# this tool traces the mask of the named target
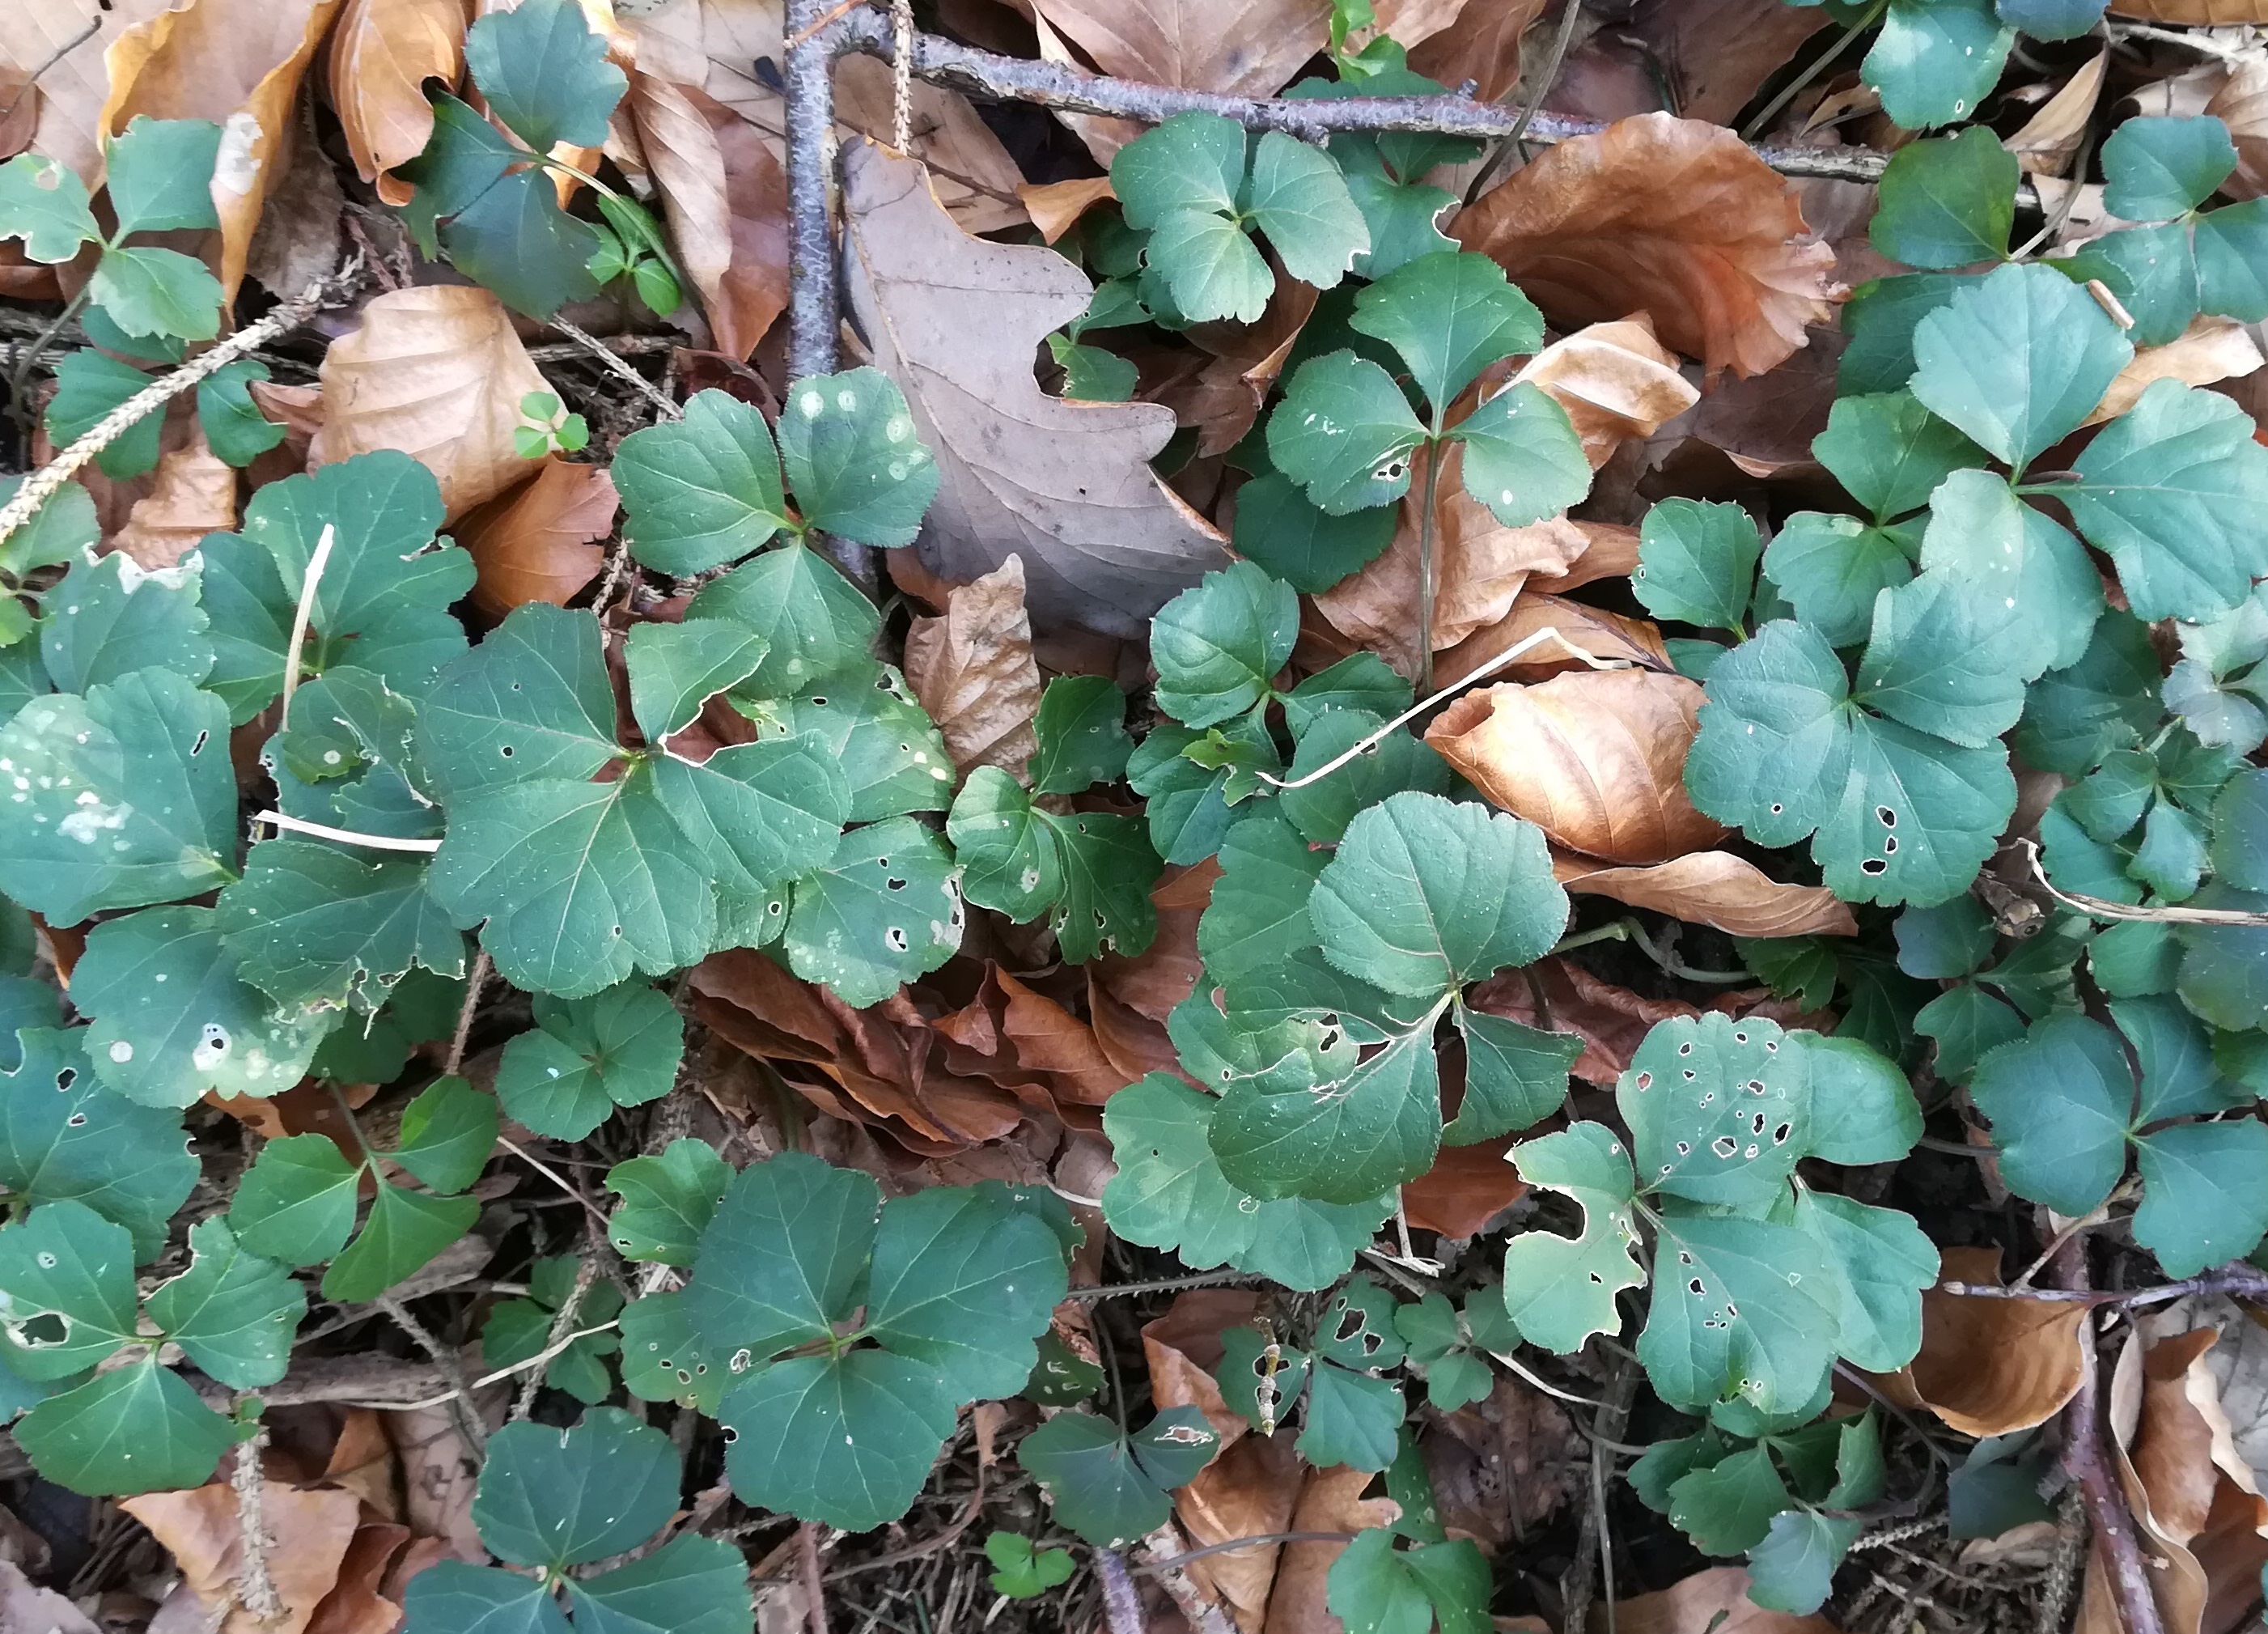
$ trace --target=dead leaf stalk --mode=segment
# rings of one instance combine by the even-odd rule
[[[323,526],[316,546],[307,563],[295,610],[285,655],[278,721],[278,730],[288,728],[291,703],[298,684],[304,648],[320,580],[335,543],[335,526],[328,522]]]
[[[269,1553],[271,1539],[264,1520],[264,1481],[261,1456],[269,1438],[264,1424],[248,1439],[237,1445],[230,1479],[236,1496],[241,1562],[236,1590],[237,1601],[263,1627],[273,1627],[284,1620],[285,1609],[269,1568]]]
[[[484,949],[477,953],[467,981],[467,987],[444,1066],[444,1076],[458,1076],[460,1071],[474,1017],[492,966],[490,957]]]
[[[2034,879],[2057,900],[2094,919],[2130,922],[2150,921],[2249,927],[2268,926],[2268,912],[2197,908],[2176,904],[2145,907],[2122,904],[2085,894],[2064,892],[2054,885],[2044,872],[2037,843],[2028,839],[2020,841],[2025,849]]]
[[[1590,1608],[1602,1579],[1609,1634],[1613,1634],[1615,1594],[1610,1523],[1606,1506],[1607,1477],[1614,1455],[1598,1444],[1617,1441],[1624,1436],[1642,1372],[1630,1355],[1616,1353],[1606,1395],[1594,1416],[1592,1426],[1592,1502],[1584,1513],[1574,1557],[1563,1581],[1563,1601],[1567,1610],[1563,1626],[1574,1630],[1587,1627]]]
[[[2143,1290],[2123,1291],[2097,1291],[2061,1287],[2008,1286],[1948,1280],[1936,1284],[1940,1290],[1962,1297],[2014,1299],[2132,1308],[2168,1303],[2193,1295],[2229,1295],[2257,1299],[2268,1298],[2268,1275],[2247,1266],[2235,1265],[2186,1280]]]

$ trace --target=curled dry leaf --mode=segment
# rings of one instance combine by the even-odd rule
[[[1554,876],[1572,893],[1602,895],[1631,906],[1712,927],[1734,935],[1756,938],[1856,935],[1858,926],[1849,907],[1822,886],[1801,886],[1772,880],[1748,861],[1724,851],[1705,849],[1649,867],[1602,868],[1590,860],[1555,852]]]
[[[547,389],[499,300],[487,291],[471,285],[413,286],[379,294],[364,307],[360,327],[334,341],[320,365],[324,420],[310,450],[311,462],[319,466],[385,447],[406,452],[433,471],[452,520],[504,492],[526,476],[533,463],[516,453],[512,437],[523,396]]]
[[[2166,344],[2140,349],[2113,381],[2102,401],[2082,424],[2097,425],[2127,412],[2154,380],[2174,379],[2192,386],[2206,386],[2250,374],[2268,365],[2251,327],[2228,317],[2201,316],[2192,320],[2183,334]]]
[[[0,5],[0,66],[26,79],[37,73],[37,122],[29,150],[65,163],[92,188],[101,180],[102,160],[99,133],[111,82],[105,53],[129,28],[165,11],[173,0],[37,0],[33,3]]]
[[[1453,88],[1470,80],[1480,100],[1501,100],[1511,93],[1521,81],[1522,39],[1547,8],[1549,0],[1469,0],[1452,22],[1412,48],[1408,62],[1413,70]]]
[[[1016,189],[1045,242],[1052,245],[1095,204],[1116,196],[1110,179],[1108,175],[1042,184],[1024,183]]]
[[[1679,371],[1675,357],[1657,341],[1652,323],[1641,314],[1628,319],[1593,324],[1547,346],[1519,371],[1513,381],[1535,383],[1567,411],[1594,469],[1602,467],[1625,439],[1647,437],[1697,402],[1701,394]]]
[[[1684,789],[1683,769],[1696,732],[1704,689],[1684,677],[1634,669],[1572,671],[1535,684],[1506,684],[1464,694],[1429,726],[1425,738],[1448,763],[1498,806],[1535,823],[1559,846],[1616,862],[1655,864],[1712,845],[1727,831],[1694,809]]]
[[[328,67],[330,98],[357,171],[391,206],[406,203],[415,189],[389,173],[422,152],[431,137],[434,115],[425,88],[428,79],[453,86],[462,69],[468,17],[462,0],[347,0],[331,41]]]
[[[148,493],[134,503],[125,525],[110,540],[111,548],[124,552],[144,569],[170,568],[210,533],[234,529],[237,520],[237,471],[212,453],[194,421],[183,445],[161,455]]]
[[[1568,327],[1644,311],[1669,346],[1704,361],[1710,372],[1754,375],[1773,368],[1805,344],[1807,325],[1828,322],[1845,291],[1832,281],[1833,250],[1810,238],[1788,186],[1728,129],[1653,113],[1554,146],[1458,217],[1452,229],[1465,246],[1496,259],[1557,323]]]
[[[1280,1430],[1275,1436],[1245,1435],[1226,1448],[1187,1486],[1174,1493],[1175,1518],[1195,1548],[1244,1538],[1289,1531],[1300,1490],[1301,1464],[1291,1433]],[[1227,1550],[1186,1564],[1189,1575],[1227,1606],[1241,1634],[1262,1634],[1283,1546],[1270,1543]]]
[[[283,1620],[267,1626],[241,1607],[228,1610],[219,1634],[303,1634],[320,1601],[333,1591],[358,1524],[360,1501],[353,1493],[335,1489],[306,1490],[268,1479],[262,1482],[262,1516],[273,1545],[268,1554],[269,1569],[285,1612]],[[215,1614],[228,1607],[236,1592],[243,1559],[236,1495],[228,1481],[219,1481],[194,1490],[151,1493],[121,1501],[119,1506],[142,1523],[174,1557],[200,1603]]]
[[[1241,1414],[1227,1406],[1213,1377],[1224,1358],[1220,1334],[1229,1327],[1252,1325],[1262,1312],[1263,1296],[1256,1291],[1235,1289],[1201,1289],[1180,1293],[1166,1313],[1144,1325],[1141,1335],[1154,1405],[1160,1409],[1186,1406],[1199,1408],[1226,1450],[1252,1428]]]
[[[534,601],[563,605],[599,575],[606,551],[594,542],[611,533],[619,503],[608,468],[547,459],[529,482],[464,515],[454,530],[455,538],[473,557],[478,573],[471,600],[489,617],[501,619],[512,608]]]
[[[1615,1601],[1611,1608],[1594,1604],[1590,1621],[1591,1634],[1602,1634],[1611,1625],[1617,1634],[1837,1634],[1833,1624],[1819,1615],[1800,1616],[1766,1610],[1749,1599],[1749,1574],[1740,1566],[1723,1566],[1696,1573],[1660,1592]]]
[[[2202,111],[2223,120],[2237,149],[2238,168],[2222,189],[2235,197],[2256,197],[2268,193],[2268,61],[2244,60],[2233,63],[2225,79],[2213,92]]]
[[[850,302],[880,366],[902,388],[942,478],[916,548],[932,572],[964,582],[1021,556],[1032,615],[1048,624],[1068,619],[1116,636],[1145,636],[1148,619],[1171,597],[1227,559],[1220,536],[1172,493],[1146,464],[1174,433],[1172,411],[1155,404],[1073,404],[1040,392],[1029,360],[1042,336],[1086,310],[1093,287],[1075,266],[1051,250],[974,240],[955,226],[927,185],[923,168],[862,142],[844,153]]]
[[[1612,1087],[1652,1026],[1662,1021],[1714,1012],[1735,1018],[1758,1014],[1786,1026],[1831,1027],[1835,1017],[1829,1014],[1806,1014],[1760,987],[1720,994],[1704,1009],[1678,1001],[1650,999],[1594,976],[1581,966],[1565,957],[1543,959],[1526,970],[1500,973],[1469,990],[1468,1002],[1483,1012],[1580,1036],[1586,1046],[1571,1068],[1573,1076],[1601,1087]],[[1540,988],[1545,1007],[1536,1005]]]
[[[2003,140],[2002,145],[2017,158],[2025,174],[2064,175],[2077,151],[2098,100],[2109,57],[2107,46],[2037,107],[2023,126]]]
[[[1469,1239],[1484,1230],[1491,1220],[1525,1194],[1527,1187],[1506,1157],[1512,1138],[1503,1137],[1467,1145],[1441,1147],[1430,1170],[1403,1187],[1403,1202],[1410,1224],[1461,1240]]]
[[[913,619],[905,640],[905,674],[917,698],[943,736],[955,765],[964,775],[980,765],[996,766],[1027,782],[1027,764],[1038,745],[1033,724],[1039,705],[1042,684],[1032,650],[1032,628],[1025,604],[1025,578],[1021,560],[1012,554],[994,572],[949,591],[942,617]]]
[[[2080,1386],[2085,1358],[2080,1346],[2088,1308],[2080,1304],[1955,1295],[1936,1288],[1924,1291],[1922,1347],[1912,1363],[1884,1380],[1886,1389],[1910,1406],[1926,1406],[1955,1430],[1977,1438],[2001,1435],[2042,1423],[2061,1409]],[[1946,1280],[1992,1283],[1999,1282],[1998,1249],[1949,1247],[1942,1249],[1942,1275]]]
[[[708,317],[716,351],[738,360],[748,358],[788,301],[788,214],[784,173],[753,126],[703,92],[642,72],[632,76],[630,97],[644,159],[663,201],[673,244]]]
[[[1575,521],[1586,538],[1584,550],[1565,572],[1556,575],[1535,574],[1524,588],[1532,595],[1562,596],[1570,590],[1602,579],[1629,576],[1638,566],[1640,535],[1637,528],[1615,523]]]
[[[210,193],[218,216],[222,245],[217,273],[227,299],[235,298],[265,199],[285,170],[298,129],[293,112],[299,85],[341,0],[190,0],[129,28],[107,51],[111,90],[102,109],[100,129],[114,137],[135,117],[209,120],[224,127]]]
[[[1284,1546],[1269,1604],[1264,1634],[1323,1634],[1338,1628],[1338,1620],[1327,1610],[1327,1573],[1347,1546],[1337,1542],[1301,1542]],[[1378,1478],[1368,1473],[1342,1466],[1310,1470],[1299,1495],[1289,1531],[1354,1533],[1394,1523],[1401,1515],[1401,1506],[1390,1498],[1364,1498],[1361,1494]]]
[[[1589,655],[1666,671],[1672,668],[1659,628],[1647,620],[1619,615],[1558,596],[1525,589],[1501,620],[1460,642],[1436,659],[1436,681],[1444,686],[1474,673],[1485,664],[1546,628],[1555,631],[1558,638]],[[1532,648],[1498,674],[1540,677],[1585,666],[1555,642],[1548,641]]]

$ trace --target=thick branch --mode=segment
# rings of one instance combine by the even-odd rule
[[[2078,1482],[2125,1634],[2164,1634],[2164,1626],[2147,1571],[2132,1512],[2123,1490],[2105,1429],[2105,1407],[2091,1324],[2083,1331],[2084,1363],[2081,1385],[2062,1414],[2065,1467]],[[2074,1235],[2055,1252],[2048,1275],[2067,1290],[2088,1291],[2090,1284],[2084,1239]]]
[[[927,33],[915,38],[913,72],[917,78],[989,100],[1032,102],[1058,110],[1130,119],[1153,124],[1185,111],[1212,112],[1256,130],[1280,130],[1311,141],[1334,131],[1421,131],[1490,140],[1511,137],[1520,124],[1520,109],[1456,94],[1432,97],[1317,99],[1248,99],[1094,76],[1070,65],[998,55]],[[1760,147],[1755,150],[1763,161],[1782,174],[1867,181],[1879,180],[1889,156],[1868,150]],[[886,15],[858,9],[835,24],[828,35],[834,54],[855,51],[893,61],[892,31]],[[1521,134],[1524,141],[1542,146],[1601,130],[1601,123],[1537,112]]]

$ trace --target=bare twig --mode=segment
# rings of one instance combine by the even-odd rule
[[[549,322],[549,327],[568,336],[579,351],[595,359],[609,372],[635,388],[653,405],[663,420],[674,420],[682,418],[682,408],[627,363],[618,351],[556,314]]]
[[[2164,1626],[2146,1565],[2143,1549],[2107,1442],[2095,1336],[2090,1327],[2081,1336],[2082,1370],[2080,1386],[2063,1412],[2064,1465],[2078,1483],[2092,1524],[2095,1542],[2126,1634],[2164,1634]],[[2051,1261],[2049,1275],[2069,1291],[2087,1291],[2090,1283],[2083,1238],[2066,1238]]]
[[[1227,1271],[1217,1271],[1139,1282],[1069,1289],[1064,1298],[1070,1301],[1096,1300],[1135,1295],[1228,1284],[1264,1283],[1271,1279],[1260,1274]]]
[[[1573,1630],[1587,1628],[1589,1610],[1598,1586],[1603,1584],[1609,1634],[1613,1630],[1615,1591],[1610,1520],[1606,1507],[1607,1478],[1615,1455],[1598,1443],[1618,1441],[1624,1432],[1642,1371],[1631,1356],[1619,1351],[1615,1356],[1605,1399],[1592,1420],[1592,1501],[1583,1514],[1574,1560],[1563,1578],[1563,1601],[1567,1608],[1565,1626]]]
[[[375,1302],[433,1362],[451,1387],[446,1404],[458,1433],[476,1464],[485,1460],[486,1437],[456,1349],[439,1342],[395,1298],[382,1294]]]
[[[512,1155],[525,1162],[568,1196],[578,1203],[603,1236],[608,1224],[605,1214],[585,1195],[556,1170],[507,1137],[498,1136],[498,1144]]]
[[[575,1279],[568,1295],[556,1311],[547,1331],[545,1347],[540,1359],[546,1362],[565,1350],[571,1342],[575,1320],[586,1294],[597,1279],[599,1266],[597,1254],[586,1253],[578,1258]],[[544,1372],[531,1360],[509,1416],[512,1422],[524,1420],[531,1410]]]
[[[466,1390],[475,1390],[544,1366],[579,1340],[617,1330],[619,1319],[561,1334],[556,1324],[545,1349],[537,1354],[467,1381]],[[463,1397],[465,1392],[453,1388],[405,1401],[381,1394],[342,1393],[334,1390],[291,1397],[292,1401],[320,1401],[388,1411],[414,1412],[447,1404]],[[265,1390],[262,1394],[275,1401],[276,1393]]]
[[[800,1523],[795,1538],[800,1580],[806,1596],[807,1625],[811,1634],[828,1634],[822,1574],[821,1568],[818,1545],[819,1524],[807,1520]]]
[[[235,1591],[236,1601],[261,1627],[273,1627],[283,1621],[286,1611],[269,1568],[269,1551],[273,1541],[264,1522],[264,1477],[261,1456],[269,1437],[263,1423],[251,1439],[238,1444],[230,1478],[237,1501],[240,1556],[239,1571]]]
[[[1465,190],[1464,202],[1469,206],[1496,184],[1516,155],[1524,160],[1528,153],[1523,138],[1544,100],[1557,82],[1581,15],[1581,0],[1566,0],[1549,55],[1511,132],[1496,145]]]
[[[2058,1287],[2007,1286],[1947,1280],[1936,1284],[1940,1291],[1971,1298],[2015,1299],[2132,1308],[2167,1303],[2195,1294],[2223,1294],[2268,1298],[2268,1274],[2240,1262],[2193,1278],[2141,1290],[2124,1291],[2099,1291]]]
[[[2025,849],[2035,880],[2057,900],[2094,919],[2131,922],[2151,921],[2244,927],[2268,927],[2268,912],[2194,908],[2177,905],[2141,907],[2078,893],[2067,893],[2054,886],[2043,868],[2038,843],[2027,838],[2019,842]]]

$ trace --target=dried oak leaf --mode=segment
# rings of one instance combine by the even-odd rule
[[[517,454],[512,436],[526,395],[548,389],[497,298],[482,289],[462,285],[433,285],[385,292],[366,303],[359,327],[331,343],[320,367],[324,418],[310,449],[311,464],[322,465],[385,447],[406,452],[434,472],[451,520],[503,492],[527,476],[533,462]]]
[[[1933,1287],[1923,1292],[1923,1332],[1920,1350],[1909,1366],[1887,1378],[1886,1387],[1909,1405],[1926,1406],[1955,1431],[1979,1438],[2006,1434],[2042,1423],[2059,1411],[2080,1386],[2086,1359],[2081,1349],[2088,1309],[2080,1304],[1958,1295]],[[1995,1248],[1948,1247],[1941,1250],[1945,1281],[1999,1283],[2000,1253]]]
[[[1641,314],[1627,319],[1592,324],[1547,346],[1518,371],[1513,381],[1534,383],[1566,410],[1594,469],[1602,466],[1624,440],[1648,437],[1699,401],[1700,393],[1679,371],[1675,357],[1658,343],[1652,323]]]
[[[1032,650],[1032,628],[1025,603],[1025,577],[1021,559],[1012,554],[994,572],[946,592],[943,615],[913,619],[905,640],[905,676],[922,705],[939,727],[955,765],[964,775],[980,765],[996,766],[1027,782],[1027,764],[1038,747],[1033,723],[1040,702],[1042,682]]]
[[[465,514],[454,529],[455,539],[474,557],[478,574],[470,599],[490,618],[500,619],[514,607],[535,601],[563,605],[598,575],[606,557],[603,548],[593,543],[610,534],[619,506],[615,490],[606,467],[547,460],[528,482]]]
[[[320,1603],[333,1591],[359,1522],[360,1501],[353,1493],[336,1489],[306,1490],[269,1479],[262,1482],[262,1517],[273,1545],[267,1555],[269,1571],[285,1615],[267,1625],[241,1606],[229,1609],[219,1634],[304,1634]],[[173,1556],[199,1601],[213,1613],[229,1606],[236,1593],[244,1561],[236,1492],[223,1480],[193,1490],[150,1493],[120,1501],[119,1507],[141,1522]]]
[[[858,142],[843,154],[850,301],[880,366],[902,387],[943,479],[916,547],[931,571],[961,582],[1022,556],[1031,613],[1042,622],[1073,621],[1116,636],[1138,637],[1165,602],[1226,560],[1222,537],[1152,473],[1146,462],[1174,434],[1172,411],[1154,404],[1071,403],[1041,392],[1031,363],[1040,339],[1086,310],[1093,287],[1081,271],[1050,249],[973,240],[953,224],[929,186],[922,166]]]
[[[468,16],[461,0],[348,0],[333,33],[328,66],[330,97],[357,171],[364,181],[373,181],[382,201],[397,207],[408,202],[415,188],[389,173],[423,151],[431,137],[435,116],[425,89],[428,79],[453,86],[461,71]]]
[[[1605,671],[1574,670],[1534,684],[1505,684],[1463,694],[1428,728],[1425,740],[1496,805],[1535,824],[1559,846],[1617,863],[1659,863],[1712,845],[1728,831],[1695,810],[1685,792],[1683,770],[1696,732],[1704,690],[1684,677],[1633,669]]]
[[[1568,328],[1644,311],[1668,345],[1705,363],[1710,373],[1759,374],[1777,366],[1805,344],[1807,325],[1828,322],[1845,291],[1832,281],[1833,251],[1810,238],[1788,186],[1728,129],[1651,113],[1556,145],[1457,217],[1452,229],[1465,247],[1496,259],[1557,324]]]
[[[1814,935],[1855,935],[1858,926],[1849,906],[1822,886],[1802,886],[1772,880],[1753,864],[1728,852],[1705,849],[1649,867],[1602,867],[1589,859],[1554,853],[1554,875],[1570,893],[1599,895],[1689,922],[1705,924],[1736,936],[1765,938]]]
[[[1723,1566],[1696,1573],[1661,1591],[1614,1602],[1611,1608],[1594,1604],[1590,1614],[1590,1634],[1605,1634],[1610,1626],[1617,1634],[1837,1634],[1834,1625],[1819,1615],[1798,1616],[1764,1609],[1748,1598],[1749,1575],[1741,1566]]]
[[[789,230],[785,174],[753,126],[702,91],[643,72],[632,76],[629,100],[646,164],[661,197],[674,248],[701,299],[717,351],[740,361],[749,357],[788,302]]]

